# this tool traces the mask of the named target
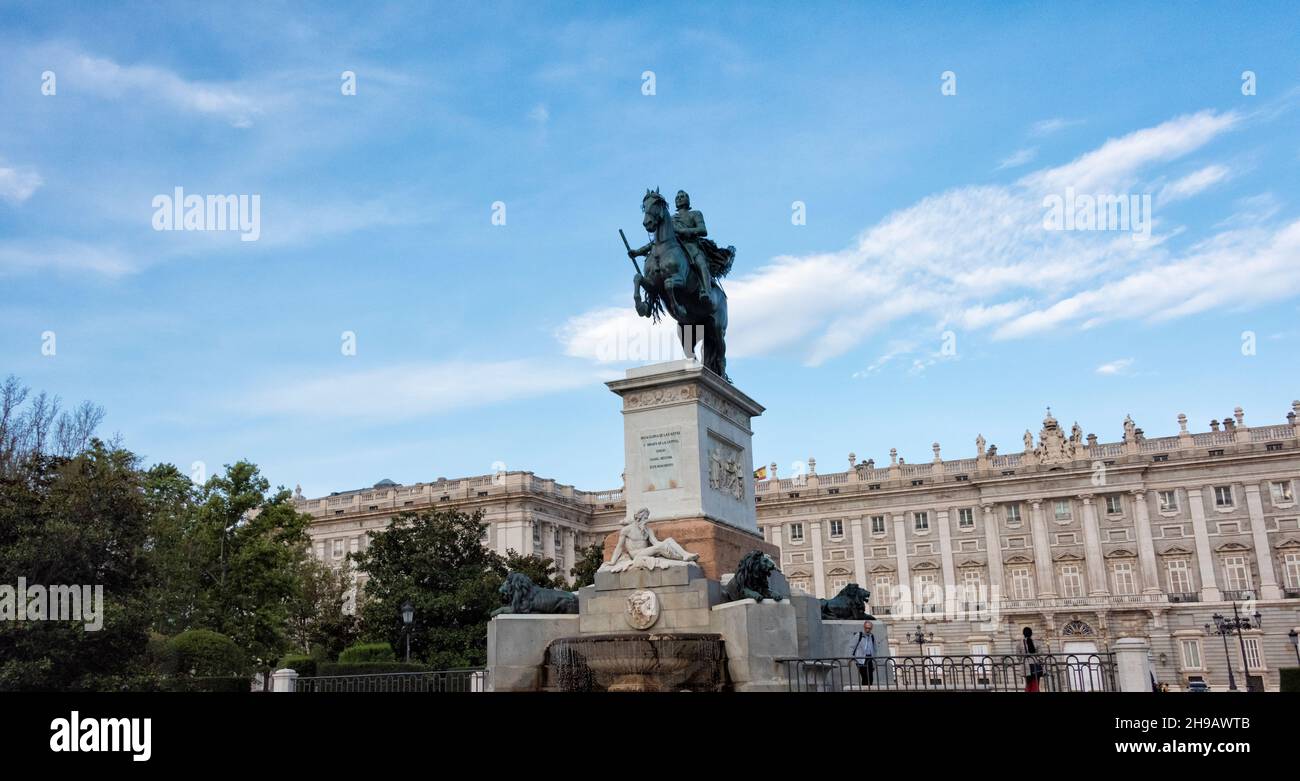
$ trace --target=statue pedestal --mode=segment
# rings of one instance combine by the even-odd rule
[[[670,537],[700,557],[699,565],[709,579],[734,571],[742,556],[756,549],[777,557],[778,549],[762,539],[755,517],[751,419],[765,411],[757,402],[694,360],[684,359],[628,370],[624,379],[607,383],[608,388],[622,398],[625,436],[625,499],[629,515],[642,508],[649,510],[650,526],[660,540]],[[605,540],[607,561],[617,538],[616,534]]]
[[[623,399],[625,442],[625,497],[630,514],[641,508],[649,509],[651,521],[705,519],[757,535],[754,493],[751,419],[763,413],[763,407],[696,361],[685,359],[628,370],[625,379],[610,382],[606,385]]]

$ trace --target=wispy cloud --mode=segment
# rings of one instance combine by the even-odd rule
[[[17,168],[9,166],[0,161],[0,198],[13,204],[20,204],[30,198],[43,183],[42,177],[35,170],[28,168]]]
[[[1172,182],[1162,188],[1157,198],[1157,204],[1163,204],[1185,199],[1196,195],[1208,188],[1229,178],[1231,171],[1227,166],[1216,164],[1205,167]]]
[[[1000,161],[997,170],[1002,170],[1022,166],[1032,161],[1036,156],[1038,151],[1037,147],[1029,147],[1020,149]]]
[[[1084,121],[1077,119],[1052,118],[1038,121],[1033,124],[1030,129],[1030,136],[1041,137],[1050,135],[1071,126],[1080,124]]]
[[[974,185],[937,193],[885,217],[843,251],[781,257],[727,282],[731,314],[729,354],[743,356],[789,349],[801,352],[806,363],[814,366],[849,350],[894,323],[916,317],[920,329],[946,323],[968,329],[989,329],[996,339],[1020,338],[1063,327],[1091,327],[1117,319],[1166,320],[1217,307],[1245,307],[1300,294],[1300,223],[1226,226],[1177,253],[1168,241],[1184,229],[1172,225],[1142,243],[1121,232],[1045,230],[1042,197],[1072,187],[1081,192],[1121,192],[1140,183],[1153,186],[1164,176],[1159,167],[1200,149],[1239,125],[1237,114],[1205,111],[1182,116],[1115,138],[1065,164],[1039,169],[1006,186]],[[589,335],[642,327],[626,307],[585,312],[569,322],[580,326],[559,331],[568,354],[599,359]],[[1186,198],[1207,187],[1219,172],[1212,166],[1179,187]]]
[[[103,97],[116,99],[128,94],[134,99],[153,100],[184,112],[218,117],[237,127],[251,127],[254,117],[263,111],[256,97],[238,84],[189,80],[170,70],[147,64],[122,65],[111,59],[78,52],[67,59],[65,80],[77,84],[78,88]]]
[[[523,359],[492,362],[452,361],[393,365],[374,369],[342,369],[286,383],[282,377],[242,395],[234,407],[253,414],[328,419],[353,419],[372,422],[399,421],[585,387],[612,377],[610,372],[562,362]]]
[[[141,266],[133,257],[117,249],[97,243],[93,244],[67,240],[32,241],[26,240],[0,241],[0,275],[26,274],[39,271],[50,271],[81,274],[92,273],[109,277],[117,277],[137,272]]]
[[[1110,376],[1124,374],[1134,364],[1134,359],[1130,358],[1123,358],[1099,365],[1095,370],[1096,374]]]

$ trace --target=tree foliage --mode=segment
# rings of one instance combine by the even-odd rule
[[[574,578],[571,588],[575,590],[594,583],[595,579],[595,573],[604,561],[604,553],[603,546],[599,541],[579,550],[574,566],[570,570],[570,575]]]
[[[400,614],[402,604],[409,600],[416,611],[410,634],[411,658],[441,668],[481,665],[486,662],[486,624],[491,610],[500,605],[499,587],[507,571],[506,560],[481,544],[482,526],[481,514],[467,515],[458,511],[428,511],[398,515],[389,529],[372,535],[369,547],[354,555],[358,569],[367,576],[362,612],[363,634],[370,640],[387,642],[395,649],[405,650],[404,626]]]

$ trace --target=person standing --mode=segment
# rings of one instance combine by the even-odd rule
[[[1026,692],[1040,692],[1040,680],[1043,674],[1042,662],[1037,658],[1037,649],[1032,637],[1032,629],[1024,626],[1022,644],[1025,663],[1024,671]]]
[[[865,687],[872,686],[874,682],[875,662],[875,643],[873,633],[873,625],[871,621],[865,621],[862,629],[852,637],[852,647],[850,653],[858,668],[861,685]]]

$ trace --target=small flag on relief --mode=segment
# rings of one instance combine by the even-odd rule
[[[764,466],[759,468],[754,471],[754,479],[759,480],[767,480],[767,468],[768,467]]]

